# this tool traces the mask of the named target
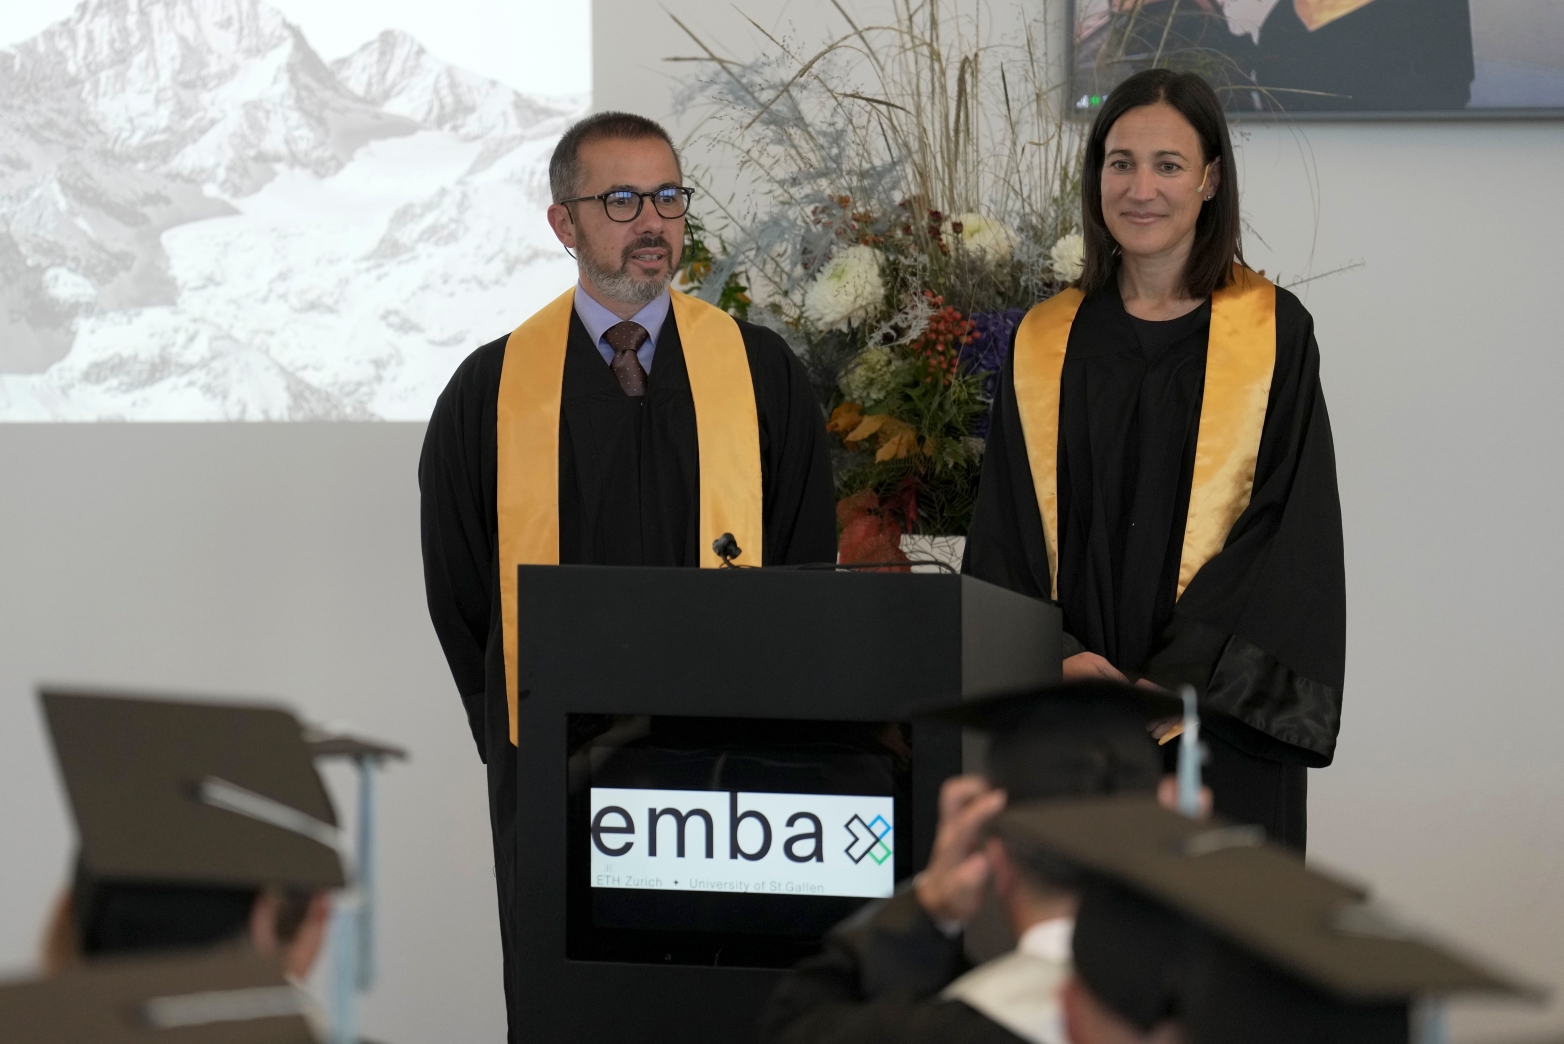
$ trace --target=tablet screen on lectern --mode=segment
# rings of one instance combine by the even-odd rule
[[[888,896],[910,871],[910,844],[903,844],[897,827],[910,822],[911,768],[910,730],[899,723],[574,714],[568,717],[567,957],[574,959],[784,968],[816,949],[825,931],[870,899]]]

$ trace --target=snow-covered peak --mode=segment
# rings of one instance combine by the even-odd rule
[[[294,31],[281,14],[258,0],[83,0],[69,17],[45,29],[42,33],[9,49],[15,55],[16,71],[33,85],[80,83],[116,70],[172,85],[204,80],[216,73],[231,71],[256,57],[292,42]]]
[[[501,83],[440,60],[404,31],[388,29],[349,55],[331,62],[331,69],[343,84],[386,112],[407,117],[428,128],[446,130],[468,140],[497,136],[506,138],[558,131],[552,124],[572,111],[523,94]]]
[[[297,28],[260,0],[84,0],[70,17],[0,55],[0,67],[10,105],[0,122],[31,125],[32,133],[19,135],[71,147],[105,148],[125,160],[219,186],[226,195],[242,195],[265,183],[277,166],[300,166],[323,176],[338,170],[363,142],[416,130],[412,122],[381,111],[342,86]]]

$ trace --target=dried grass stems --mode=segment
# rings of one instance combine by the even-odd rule
[[[688,25],[674,18],[701,52],[690,60],[709,67],[678,96],[679,110],[702,117],[689,141],[731,165],[737,176],[726,192],[702,183],[706,205],[719,211],[706,222],[725,246],[704,286],[712,295],[730,276],[743,272],[758,302],[794,325],[802,320],[802,292],[824,262],[844,244],[864,243],[882,251],[891,313],[899,310],[912,289],[937,285],[949,303],[966,313],[1031,304],[1057,289],[1047,263],[1052,243],[1077,225],[1079,128],[1063,117],[1064,87],[1054,79],[1055,55],[1045,26],[1023,23],[1006,44],[985,43],[980,8],[947,0],[895,0],[888,24],[861,25],[833,1],[844,28],[835,38],[810,50],[750,22],[774,50],[766,57],[740,63],[723,57]],[[1004,264],[965,248],[949,227],[951,217],[977,213],[1015,232],[1014,249]],[[895,339],[912,340],[919,331],[902,327]]]
[[[686,150],[707,153],[724,176],[721,189],[708,169],[690,171],[702,191],[704,228],[711,261],[697,292],[714,303],[746,293],[750,319],[773,326],[789,338],[808,368],[833,436],[844,561],[894,559],[899,533],[965,533],[976,495],[994,376],[1021,310],[1058,291],[1056,243],[1078,227],[1080,126],[1066,119],[1064,87],[1047,25],[1023,21],[1001,37],[984,20],[979,0],[894,0],[886,24],[860,24],[833,0],[842,25],[823,45],[807,47],[750,23],[769,45],[766,56],[743,62],[727,59],[682,21],[703,69],[677,100],[681,113],[699,116]]]

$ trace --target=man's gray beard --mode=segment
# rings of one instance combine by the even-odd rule
[[[665,275],[648,279],[639,279],[628,272],[628,262],[624,262],[617,271],[599,265],[593,256],[590,244],[583,240],[578,251],[578,263],[593,285],[606,295],[616,300],[627,303],[644,304],[649,303],[665,291],[672,282],[673,274],[671,270]]]

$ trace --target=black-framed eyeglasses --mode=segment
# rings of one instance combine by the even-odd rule
[[[641,214],[645,199],[651,199],[655,210],[662,218],[670,220],[681,218],[687,213],[690,200],[696,190],[688,187],[665,187],[649,192],[637,192],[630,190],[616,190],[596,195],[559,200],[561,204],[577,203],[596,200],[601,202],[609,219],[621,223],[633,221]]]

